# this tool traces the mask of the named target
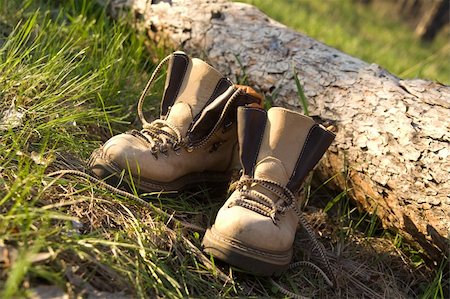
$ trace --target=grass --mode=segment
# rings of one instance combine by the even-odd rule
[[[151,204],[141,204],[77,177],[51,178],[48,173],[60,168],[83,169],[91,152],[112,135],[134,126],[136,101],[156,61],[167,53],[167,49],[146,45],[145,38],[120,22],[112,22],[93,1],[28,1],[21,3],[14,1],[0,0],[0,103],[0,249],[0,298],[29,297],[41,285],[56,286],[72,297],[90,295],[100,291],[106,298],[112,294],[142,298],[151,297],[285,297],[265,278],[250,276],[202,254],[199,248],[204,228],[210,224],[224,200],[224,194],[215,194],[203,188],[198,191],[178,195],[156,194],[146,195]],[[432,272],[422,264],[412,265],[410,257],[399,251],[400,239],[396,244],[377,237],[379,225],[374,218],[359,216],[344,194],[327,206],[328,214],[322,213],[325,206],[335,195],[321,188],[311,191],[318,206],[309,205],[304,212],[316,230],[339,271],[341,287],[335,292],[325,286],[323,281],[307,268],[284,273],[277,281],[298,293],[325,298],[346,297],[380,298],[384,295],[397,298],[440,295],[434,290],[445,289],[445,278],[441,274],[431,278]],[[318,261],[303,231],[299,231],[296,241],[295,259]],[[146,110],[156,115],[158,94],[154,94],[146,103]]]
[[[401,78],[424,78],[450,85],[450,64],[441,62],[450,60],[449,30],[441,32],[432,43],[422,42],[415,37],[412,30],[392,12],[392,4],[371,8],[351,0],[334,1],[294,0],[271,1],[257,0],[241,0],[245,2],[255,5],[271,17],[280,22],[344,52],[370,63],[376,63]]]
[[[100,143],[99,135],[107,135],[106,123],[117,128],[130,118],[131,103],[134,102],[151,67],[143,38],[136,37],[128,27],[109,21],[103,12],[87,1],[68,2],[55,13],[55,8],[29,1],[21,9],[9,1],[1,1],[2,27],[11,30],[3,40],[0,52],[1,112],[11,107],[13,111],[21,111],[23,115],[15,126],[1,132],[1,144],[0,211],[0,244],[7,257],[1,281],[2,297],[25,296],[28,290],[22,286],[29,280],[55,282],[63,288],[67,279],[88,280],[97,273],[124,288],[129,282],[127,278],[136,282],[136,294],[144,294],[152,286],[168,296],[181,295],[179,283],[165,272],[160,273],[158,264],[144,262],[152,258],[156,261],[167,259],[167,252],[156,249],[143,234],[148,228],[143,228],[143,222],[137,222],[138,207],[126,207],[121,198],[113,198],[111,202],[97,197],[91,185],[75,182],[61,185],[45,177],[44,173],[58,164],[80,165]],[[81,211],[83,206],[94,205],[96,209],[78,214],[70,209]],[[104,223],[114,228],[108,231],[95,230]],[[110,210],[124,218],[121,223],[112,223],[117,217]],[[44,256],[46,262],[36,262],[36,256]],[[105,191],[99,191],[99,196],[109,197]],[[102,269],[102,264],[109,265],[111,269]],[[86,230],[90,232],[81,235],[79,230]],[[10,16],[5,11],[18,12]],[[88,226],[87,217],[93,222]],[[105,211],[97,213],[97,208]],[[153,286],[160,283],[159,289]],[[119,226],[127,228],[122,231]]]

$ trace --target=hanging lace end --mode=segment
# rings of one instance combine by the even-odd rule
[[[270,212],[270,217],[272,221],[274,224],[274,225],[278,226],[278,224],[279,220],[277,216],[276,211],[271,213]]]

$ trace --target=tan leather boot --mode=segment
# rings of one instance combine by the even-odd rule
[[[287,268],[293,255],[293,244],[300,213],[296,196],[301,189],[305,178],[318,162],[334,139],[334,134],[317,124],[313,120],[298,113],[282,108],[271,108],[267,113],[263,110],[252,108],[238,108],[238,127],[239,151],[244,174],[237,183],[237,187],[219,211],[214,224],[206,233],[203,240],[204,251],[228,263],[258,275],[267,275],[278,274]]]
[[[130,185],[132,176],[134,186],[143,191],[166,191],[179,190],[190,184],[205,182],[225,182],[229,179],[233,165],[233,158],[237,153],[236,110],[238,106],[249,105],[261,106],[262,97],[249,87],[235,85],[207,63],[197,58],[190,59],[184,52],[175,52],[160,63],[145,89],[138,103],[138,113],[143,125],[142,131],[134,130],[113,137],[91,155],[90,164],[92,171],[99,177],[109,179],[112,183],[126,182]],[[165,61],[169,62],[164,94],[161,104],[160,119],[148,123],[142,113],[143,99]]]

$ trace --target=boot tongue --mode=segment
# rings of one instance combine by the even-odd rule
[[[267,157],[260,161],[255,168],[254,178],[259,179],[263,179],[267,180],[274,181],[284,186],[286,186],[289,180],[289,176],[282,162],[276,158],[272,157]]]
[[[268,120],[262,140],[254,171],[254,177],[256,178],[274,181],[284,186],[287,186],[297,167],[298,160],[310,129],[315,124],[312,120],[292,111],[277,107],[269,110],[267,116]],[[276,202],[280,199],[275,196],[271,191],[259,186],[255,186],[256,190],[271,198]]]
[[[216,70],[204,61],[196,58],[191,59],[185,54],[181,52],[175,52],[170,62],[166,82],[166,86],[161,107],[161,117],[179,130],[182,136],[185,136],[191,124],[196,117],[204,108],[208,104],[216,97],[227,89],[232,84]]]
[[[268,120],[262,139],[260,150],[256,160],[255,175],[268,177],[282,185],[286,186],[295,169],[303,147],[306,141],[308,133],[311,128],[314,124],[313,120],[305,117],[297,113],[280,107],[269,109],[267,116]]]
[[[183,102],[179,102],[174,104],[171,108],[169,113],[167,116],[166,121],[173,126],[178,129],[181,134],[181,136],[185,136],[194,117],[192,113],[191,105]],[[162,129],[171,133],[171,130],[167,127],[162,128]]]
[[[267,157],[260,161],[255,168],[254,178],[259,179],[274,181],[281,184],[281,185],[286,186],[289,180],[289,177],[283,164],[280,160],[272,157]],[[275,194],[269,190],[256,184],[251,188],[254,190],[265,195],[273,200],[276,205],[281,199]]]

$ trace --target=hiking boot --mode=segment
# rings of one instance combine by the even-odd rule
[[[227,182],[230,177],[237,152],[236,114],[238,106],[251,105],[261,107],[262,97],[249,87],[235,85],[207,63],[197,58],[190,59],[185,53],[178,51],[167,57],[157,66],[138,103],[138,114],[143,124],[143,130],[132,130],[113,137],[91,155],[89,166],[99,178],[107,178],[112,183],[125,182],[143,191],[177,191],[191,184],[205,182]],[[160,118],[152,122],[147,122],[142,112],[143,100],[165,61],[169,63],[160,111]]]
[[[242,167],[242,176],[236,184],[236,189],[218,212],[214,225],[206,233],[202,243],[204,251],[230,264],[255,274],[267,276],[280,273],[288,267],[293,254],[293,244],[298,222],[301,216],[297,197],[309,172],[314,168],[334,139],[334,134],[317,124],[310,118],[283,108],[271,108],[267,113],[263,110],[254,108],[238,108],[238,129],[239,151]],[[314,233],[304,219],[300,219],[302,225],[309,230],[310,235]]]

